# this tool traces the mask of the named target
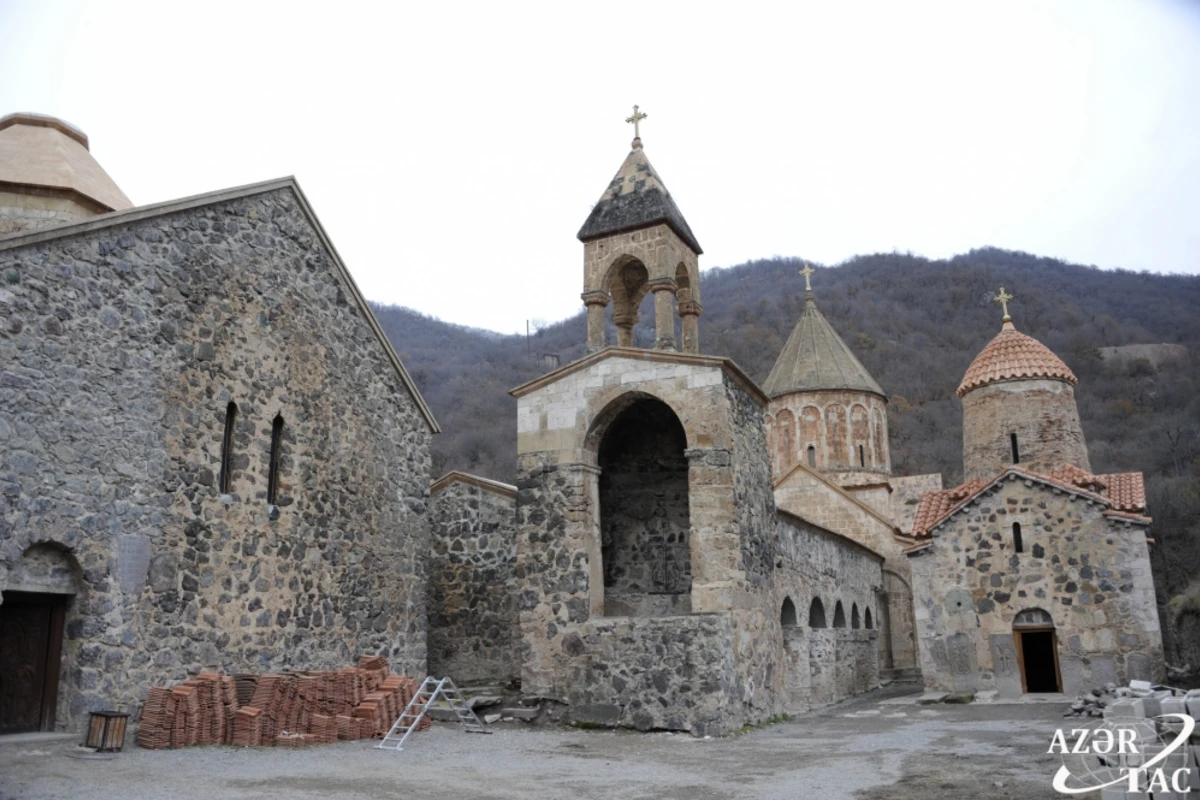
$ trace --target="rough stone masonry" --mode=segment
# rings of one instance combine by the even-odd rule
[[[150,684],[179,680],[200,666],[235,671],[334,668],[365,652],[386,654],[400,673],[424,674],[426,654],[425,575],[430,438],[436,426],[377,328],[294,183],[288,180],[127,212],[0,243],[0,591],[54,590],[68,597],[57,724],[70,726],[91,709],[138,706]],[[228,449],[228,491],[221,491],[223,451]],[[233,403],[237,408],[228,438],[224,428]],[[275,472],[274,502],[268,502],[268,481]]]

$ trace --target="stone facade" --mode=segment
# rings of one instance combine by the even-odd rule
[[[964,477],[989,479],[1015,462],[1032,471],[1046,473],[1063,464],[1072,464],[1086,471],[1091,470],[1072,385],[1062,380],[1040,379],[997,382],[972,389],[963,395],[963,451]],[[1013,459],[1013,437],[1015,435],[1018,460]]]
[[[399,673],[423,675],[426,661],[426,574],[430,440],[436,426],[293,181],[287,180],[128,212],[0,243],[0,495],[0,591],[28,590],[48,583],[68,595],[57,725],[75,727],[92,708],[138,708],[149,686],[181,679],[203,667],[232,672],[339,667],[366,653],[384,653]],[[237,413],[224,435],[231,402]]]
[[[791,394],[771,399],[767,421],[774,473],[781,476],[798,463],[820,470],[841,486],[885,482],[891,471],[888,439],[886,399],[872,393],[841,390],[829,390]]]
[[[911,555],[922,672],[928,688],[948,691],[993,689],[1008,697],[1024,691],[1014,635],[1014,620],[1021,611],[1040,609],[1052,619],[1062,691],[1073,695],[1110,681],[1161,680],[1164,671],[1161,638],[1144,526],[1116,517],[1096,498],[1012,471],[934,529],[932,543]],[[1019,524],[1023,552],[1017,553],[1013,524]]]
[[[461,473],[450,473],[431,486],[430,514],[432,545],[429,566],[429,595],[427,616],[429,620],[429,673],[438,677],[450,675],[459,686],[475,683],[508,684],[520,677],[516,599],[515,551],[516,487]]]
[[[589,723],[719,733],[821,702],[831,702],[877,684],[876,634],[864,629],[817,635],[818,688],[812,691],[810,656],[797,663],[786,649],[779,608],[786,596],[808,597],[816,584],[840,593],[848,609],[875,611],[882,585],[882,555],[797,519],[781,529],[774,501],[763,418],[764,396],[728,362],[718,358],[608,349],[513,391],[518,398],[518,495],[517,570],[522,642],[522,690],[570,703],[572,718]],[[676,599],[685,583],[651,587],[637,603],[629,602],[625,573],[614,578],[604,559],[628,560],[603,539],[613,513],[624,530],[670,533],[687,513],[686,536],[643,537],[637,562],[666,563],[682,547],[690,559],[687,573],[662,573],[691,580],[685,603]],[[624,430],[640,417],[664,433],[677,423],[682,439],[673,443],[668,434],[624,442]],[[622,490],[619,510],[605,502],[605,472],[615,471]],[[687,505],[673,512],[663,506],[682,491]],[[653,569],[636,573],[641,581],[654,584]],[[620,603],[608,602],[612,589],[622,593]]]
[[[879,683],[878,623],[882,601],[882,556],[789,514],[780,513],[778,525],[780,556],[775,587],[783,650],[784,705],[788,713],[797,713],[875,688]],[[835,610],[841,605],[844,625],[834,628]],[[826,613],[823,621],[813,619],[814,602]]]
[[[898,536],[899,531],[888,516],[850,492],[830,482],[824,475],[799,463],[788,473],[776,480],[774,492],[778,508],[846,538],[883,556],[885,560],[878,630],[880,669],[914,669],[917,665],[916,643],[912,625],[912,595],[909,563],[903,551],[912,542]]]

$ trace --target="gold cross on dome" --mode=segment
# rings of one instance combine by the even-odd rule
[[[809,264],[805,263],[805,268],[801,270],[799,274],[803,275],[805,279],[806,291],[811,291],[810,276],[816,272]]]
[[[1007,293],[1002,286],[998,295],[992,300],[1001,304],[1004,316],[1002,321],[1007,322],[1011,321],[1007,307],[1007,303],[1015,298],[1012,295]]]
[[[640,137],[639,124],[641,120],[645,119],[648,115],[639,111],[639,106],[635,104],[633,107],[633,114],[625,120],[628,123],[632,123],[635,128],[635,139]]]

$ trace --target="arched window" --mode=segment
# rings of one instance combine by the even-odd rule
[[[851,625],[851,629],[860,629],[860,622],[859,611],[856,602],[852,604]]]
[[[825,628],[827,625],[823,605],[819,598],[814,598],[810,606],[809,623],[809,627],[814,628]]]
[[[1023,553],[1023,544],[1021,526],[1019,522],[1014,522],[1012,525],[1012,530],[1014,549],[1016,553]]]
[[[833,628],[846,628],[846,623],[843,606],[840,600],[836,601],[833,623]]]
[[[873,629],[872,617],[870,609],[866,607],[864,614],[864,627],[867,629]]]
[[[863,444],[858,444],[858,452],[860,467],[865,467],[865,452]]]
[[[810,444],[807,448],[807,463],[810,468],[816,468],[816,453],[815,446]]]
[[[281,443],[284,425],[284,421],[280,413],[273,419],[269,467],[267,501],[274,506],[277,502],[279,481],[281,450]]]
[[[233,465],[234,438],[238,409],[237,404],[231,401],[227,405],[224,424],[219,481],[219,489],[222,494],[231,494]]]
[[[1020,464],[1020,459],[1017,434],[1014,432],[1010,434],[1011,459],[1013,464]]]
[[[1013,628],[1028,627],[1053,627],[1054,625],[1052,618],[1049,613],[1042,609],[1038,608],[1034,608],[1021,611],[1014,617]]]
[[[782,605],[780,620],[782,626],[787,627],[795,627],[798,623],[796,610],[793,601],[789,598],[785,598]]]

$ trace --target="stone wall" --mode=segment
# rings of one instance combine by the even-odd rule
[[[480,682],[506,684],[520,677],[516,600],[515,551],[515,486],[512,493],[484,488],[458,479],[434,490],[430,500],[432,543],[429,570],[429,673],[436,676],[450,675],[459,686]]]
[[[786,711],[795,714],[875,688],[879,684],[878,623],[880,619],[879,596],[884,558],[853,542],[785,513],[778,520],[779,566],[775,571],[774,594],[777,615],[788,600],[797,612],[795,625],[781,624]],[[814,599],[819,599],[826,612],[826,626],[833,626],[835,606],[840,602],[845,612],[845,628],[812,627],[809,614]],[[853,610],[857,609],[859,626],[853,627]],[[869,615],[872,626],[865,626]]]
[[[878,623],[880,634],[880,664],[882,668],[910,669],[918,666],[914,630],[909,623],[912,618],[912,599],[909,561],[902,552],[908,544],[896,538],[897,529],[880,511],[832,487],[826,476],[803,467],[793,469],[775,488],[776,503],[780,509],[796,515],[823,529],[834,531],[884,556],[885,576],[883,589],[886,608]],[[832,615],[832,607],[826,610]]]
[[[990,479],[1013,464],[1010,434],[1016,433],[1021,467],[1044,474],[1063,464],[1072,464],[1087,471],[1091,470],[1072,385],[1056,380],[1021,380],[995,383],[971,390],[962,397],[964,479],[979,478]]]
[[[625,727],[645,731],[656,729],[688,731],[698,736],[724,734],[741,723],[732,710],[736,705],[735,688],[738,682],[729,644],[734,635],[729,614],[698,614],[660,618],[619,617],[591,619],[563,638],[563,648],[573,655],[566,674],[570,720],[579,723],[612,727]]]
[[[1144,528],[1103,516],[1104,506],[1077,494],[1015,476],[976,500],[934,530],[932,546],[912,555],[915,608],[922,671],[928,688],[947,690],[997,689],[1005,696],[1022,693],[1013,635],[1013,619],[1023,609],[1043,609],[1054,621],[1063,691],[1071,695],[1110,681],[1122,684],[1132,679],[1160,680],[1163,674],[1162,644]],[[1012,523],[1020,523],[1024,553],[1015,553]]]
[[[203,667],[239,672],[345,666],[364,652],[387,654],[397,672],[421,675],[426,665],[425,569],[429,538],[426,506],[431,428],[294,189],[285,185],[149,214],[130,212],[129,222],[28,242],[19,238],[0,244],[0,470],[0,591],[30,548],[47,543],[64,553],[78,573],[79,588],[67,613],[58,725],[73,726],[96,708],[138,708],[150,685],[178,680]],[[218,491],[225,412],[230,400],[238,404],[231,492]],[[273,418],[284,418],[278,503],[266,503]]]

